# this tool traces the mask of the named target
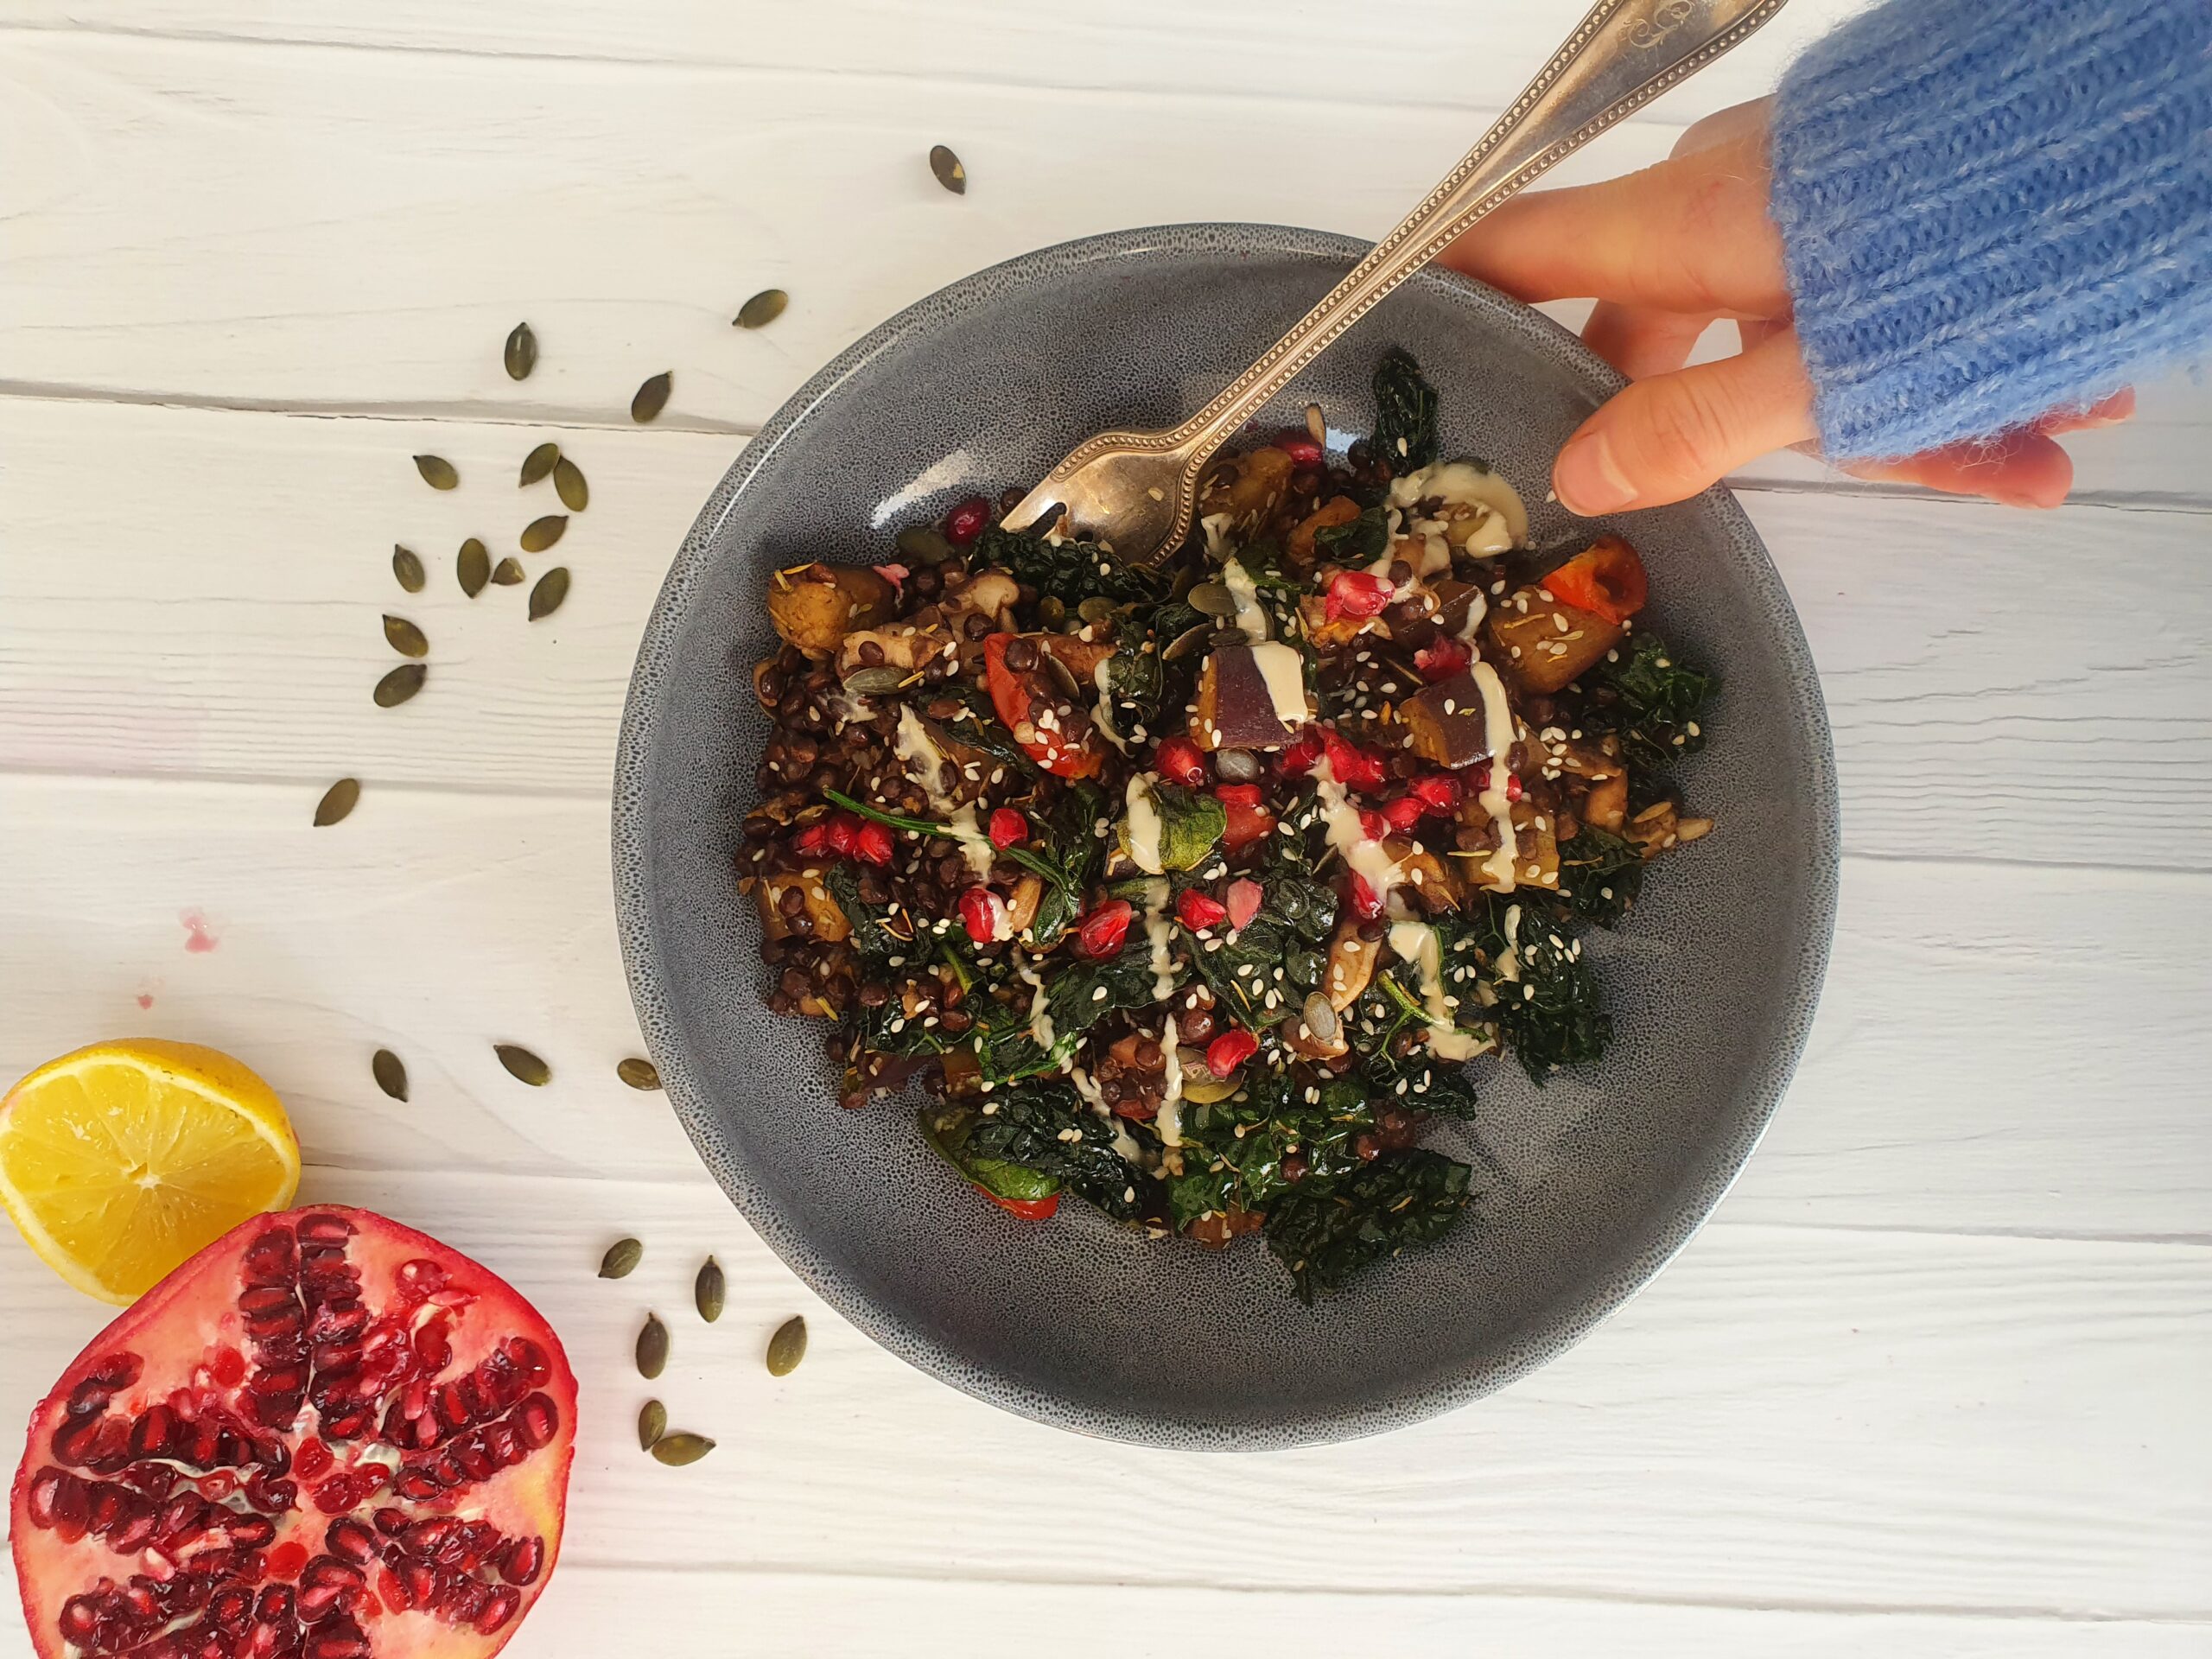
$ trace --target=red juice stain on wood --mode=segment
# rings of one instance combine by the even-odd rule
[[[219,946],[219,938],[211,931],[207,919],[202,912],[194,909],[181,912],[180,920],[187,931],[185,948],[188,953],[202,954],[213,951]]]
[[[155,1000],[151,994],[145,992],[139,992],[135,999],[141,1010],[149,1010],[154,1004]]]

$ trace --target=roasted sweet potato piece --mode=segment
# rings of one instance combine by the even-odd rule
[[[784,892],[795,889],[802,894],[804,912],[813,922],[813,938],[830,944],[847,938],[850,931],[849,924],[817,872],[811,869],[764,876],[753,892],[766,937],[772,940],[787,937],[791,930],[779,904]]]
[[[1480,690],[1471,672],[1464,671],[1424,690],[1398,706],[1398,717],[1408,730],[1409,746],[1416,754],[1438,765],[1452,768],[1464,767],[1490,758],[1486,714]]]
[[[1294,650],[1277,642],[1256,646],[1223,646],[1211,652],[1202,667],[1196,701],[1195,740],[1204,749],[1236,748],[1269,751],[1284,748],[1296,738],[1296,728],[1282,720],[1257,652],[1283,653],[1289,660],[1276,659],[1278,669],[1286,675],[1300,670]],[[1303,701],[1306,717],[1311,718],[1313,705],[1309,696]]]
[[[1331,940],[1323,987],[1333,1007],[1340,1013],[1352,1006],[1369,986],[1383,947],[1382,941],[1361,938],[1356,921],[1348,915],[1340,921]]]
[[[891,613],[896,594],[891,582],[871,570],[856,567],[834,567],[816,563],[796,571],[776,573],[769,587],[767,607],[772,623],[782,638],[811,657],[823,658],[833,652],[849,632],[868,629]]]
[[[1315,532],[1350,523],[1358,518],[1362,508],[1349,497],[1338,495],[1319,506],[1289,532],[1285,543],[1287,557],[1300,564],[1311,563],[1316,557]]]
[[[1625,817],[1628,783],[1625,772],[1618,772],[1592,786],[1583,804],[1582,817],[1586,823],[1617,834],[1621,831]]]
[[[1282,498],[1295,465],[1287,452],[1268,445],[1224,463],[1202,491],[1198,508],[1201,518],[1225,513],[1240,526],[1255,523],[1271,514]]]
[[[1623,637],[1623,628],[1596,615],[1562,602],[1539,586],[1522,588],[1492,607],[1484,627],[1495,649],[1491,657],[1527,690],[1547,695],[1561,690],[1603,658]]]

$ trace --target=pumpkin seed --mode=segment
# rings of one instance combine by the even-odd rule
[[[629,1058],[621,1061],[617,1067],[618,1077],[628,1086],[642,1091],[658,1090],[663,1086],[657,1069],[651,1061],[641,1058]]]
[[[1039,601],[1039,615],[1046,626],[1058,629],[1066,617],[1066,608],[1064,601],[1055,596],[1047,595]]]
[[[409,1101],[409,1083],[404,1063],[391,1050],[379,1048],[372,1056],[372,1077],[382,1091],[391,1099],[403,1103]]]
[[[664,1405],[657,1399],[649,1399],[640,1409],[639,1419],[639,1437],[641,1449],[650,1452],[666,1433],[668,1417]]]
[[[1340,1022],[1335,1009],[1326,995],[1317,989],[1306,997],[1302,1011],[1305,1024],[1313,1038],[1321,1044],[1331,1044],[1337,1040],[1340,1032]]]
[[[588,499],[588,487],[584,474],[572,461],[564,456],[556,462],[553,474],[555,486],[560,499],[573,513],[585,511]]]
[[[952,556],[955,550],[941,531],[932,526],[913,525],[899,531],[894,539],[896,550],[906,558],[918,564],[928,566],[941,564]]]
[[[788,295],[779,288],[760,291],[744,302],[734,321],[735,326],[749,329],[763,327],[781,315],[788,304]]]
[[[695,1433],[679,1432],[663,1436],[651,1447],[651,1455],[664,1464],[673,1466],[687,1465],[701,1459],[715,1448],[715,1441]]]
[[[1095,624],[1107,620],[1114,615],[1117,608],[1113,601],[1103,596],[1096,595],[1083,601],[1077,608],[1077,616],[1086,624]]]
[[[643,1249],[641,1242],[634,1237],[624,1237],[609,1247],[604,1254],[597,1275],[603,1279],[620,1279],[626,1276],[637,1268],[642,1259]]]
[[[393,669],[377,683],[372,694],[375,703],[381,708],[393,708],[410,700],[423,688],[427,674],[426,664],[408,663]]]
[[[635,1360],[640,1374],[649,1380],[658,1378],[664,1370],[669,1356],[670,1341],[667,1329],[655,1314],[650,1314],[636,1341]]]
[[[1210,624],[1199,623],[1176,638],[1161,652],[1162,661],[1176,661],[1186,657],[1202,645],[1211,631]]]
[[[718,1320],[724,1309],[726,1295],[726,1277],[717,1261],[711,1255],[699,1268],[695,1283],[695,1301],[702,1319],[710,1324]]]
[[[661,413],[670,397],[672,384],[671,372],[664,372],[650,378],[642,384],[633,397],[630,410],[634,423],[649,423]]]
[[[1305,423],[1309,435],[1316,445],[1326,445],[1326,429],[1322,410],[1319,404],[1309,403],[1305,412]]]
[[[528,615],[531,621],[540,620],[556,611],[564,600],[569,587],[569,573],[566,567],[556,567],[544,574],[533,587],[528,601]]]
[[[399,585],[408,593],[419,593],[424,588],[426,578],[423,566],[418,556],[403,545],[396,544],[391,563],[394,575]]]
[[[1049,676],[1064,695],[1081,704],[1086,700],[1084,690],[1077,679],[1072,670],[1053,652],[1042,652]]]
[[[929,152],[929,163],[934,175],[942,187],[953,194],[964,194],[968,178],[963,165],[957,156],[947,145],[937,144]]]
[[[383,626],[385,638],[395,651],[405,657],[418,658],[425,657],[429,648],[427,639],[418,626],[408,620],[387,613],[383,616]]]
[[[504,1067],[518,1080],[531,1086],[543,1086],[550,1082],[551,1074],[548,1065],[531,1051],[516,1045],[495,1044],[495,1052]]]
[[[568,520],[565,515],[556,514],[543,516],[531,522],[521,533],[519,543],[523,551],[533,554],[549,550],[563,537]]]
[[[521,467],[518,487],[525,487],[546,477],[552,473],[560,459],[560,451],[557,442],[547,442],[534,448],[526,456]]]
[[[1205,582],[1193,586],[1185,596],[1185,602],[1203,614],[1218,618],[1234,615],[1237,608],[1236,599],[1226,586],[1219,582]]]
[[[459,481],[457,471],[451,463],[442,457],[429,454],[417,454],[412,459],[424,481],[435,490],[447,491],[455,488]]]
[[[1241,628],[1230,627],[1218,629],[1210,636],[1210,643],[1214,648],[1220,649],[1245,645],[1250,642],[1249,634]]]
[[[766,1367],[771,1375],[783,1377],[795,1370],[804,1357],[807,1344],[807,1327],[803,1316],[794,1316],[780,1325],[772,1337],[766,1351]]]
[[[885,695],[897,692],[911,676],[909,671],[887,665],[859,670],[842,682],[846,690],[856,695]]]
[[[495,585],[509,586],[520,584],[525,579],[525,572],[518,559],[510,556],[502,557],[492,571],[490,580]]]
[[[456,564],[457,579],[464,594],[471,599],[478,595],[489,580],[491,567],[488,550],[480,539],[471,537],[465,541],[459,550]]]
[[[505,367],[511,378],[519,382],[527,378],[534,368],[537,355],[537,346],[534,334],[527,322],[518,323],[506,340],[504,351]]]
[[[339,823],[349,815],[358,802],[360,791],[359,779],[349,777],[341,779],[329,786],[315,809],[313,823],[317,827],[327,827]]]

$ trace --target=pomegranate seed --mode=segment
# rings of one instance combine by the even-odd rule
[[[1286,778],[1303,777],[1311,772],[1325,751],[1319,728],[1307,727],[1294,741],[1278,754],[1276,764],[1280,774]]]
[[[1430,812],[1441,816],[1448,815],[1457,810],[1465,798],[1465,786],[1459,778],[1446,772],[1430,772],[1417,777],[1409,783],[1408,789]]]
[[[964,548],[974,542],[989,522],[990,505],[983,497],[975,496],[960,502],[948,512],[944,524],[944,537],[957,548]]]
[[[509,1584],[525,1586],[535,1581],[543,1568],[544,1551],[542,1539],[533,1536],[516,1540],[508,1548],[500,1560],[499,1573]]]
[[[855,855],[865,861],[876,866],[888,866],[893,854],[894,845],[891,830],[880,823],[871,820],[864,823],[855,836],[854,851]]]
[[[957,902],[963,925],[971,939],[979,944],[991,944],[1009,937],[1011,931],[1007,910],[1003,899],[988,887],[975,885],[963,891]]]
[[[557,1431],[559,1421],[558,1409],[551,1399],[543,1394],[534,1394],[524,1401],[514,1414],[513,1420],[525,1443],[534,1450],[550,1444]]]
[[[1321,734],[1322,744],[1336,780],[1348,789],[1375,790],[1382,788],[1387,779],[1387,769],[1381,755],[1358,747],[1332,728],[1323,728]]]
[[[1078,930],[1078,943],[1085,955],[1098,960],[1119,955],[1135,912],[1132,906],[1127,900],[1115,899],[1098,906],[1082,923]]]
[[[1415,665],[1425,681],[1433,683],[1453,677],[1467,668],[1473,658],[1470,647],[1461,640],[1446,635],[1414,654]]]
[[[1325,457],[1321,447],[1308,435],[1301,435],[1295,436],[1288,436],[1277,440],[1274,446],[1290,456],[1295,466],[1301,467],[1319,467]]]
[[[1214,926],[1227,918],[1229,912],[1225,906],[1198,888],[1185,888],[1178,898],[1177,909],[1179,917],[1185,925],[1195,931]]]
[[[1473,787],[1478,794],[1488,791],[1491,786],[1491,762],[1485,761],[1477,769]],[[1522,790],[1519,779],[1509,770],[1507,775],[1504,792],[1509,802],[1518,802],[1522,797]]]
[[[473,1626],[479,1633],[489,1635],[496,1632],[512,1620],[521,1607],[522,1597],[515,1589],[503,1587],[493,1592],[472,1621]]]
[[[311,1436],[302,1442],[293,1459],[293,1469],[301,1478],[313,1481],[328,1471],[335,1461],[328,1448],[319,1440]]]
[[[413,1599],[398,1576],[388,1568],[379,1573],[376,1583],[380,1599],[388,1609],[403,1611],[411,1610],[414,1605]]]
[[[210,1369],[210,1375],[219,1386],[228,1389],[236,1388],[245,1377],[247,1367],[244,1357],[236,1349],[226,1346],[218,1350]]]
[[[1364,570],[1342,570],[1331,581],[1325,597],[1325,613],[1331,620],[1344,614],[1363,619],[1377,615],[1390,603],[1395,591],[1391,582]]]
[[[840,857],[849,855],[853,852],[861,820],[850,812],[840,811],[831,815],[824,825],[826,843],[832,851]]]
[[[1258,881],[1247,878],[1241,878],[1230,884],[1225,895],[1229,918],[1232,927],[1241,930],[1249,925],[1258,913],[1264,901],[1264,889]]]
[[[1357,814],[1362,835],[1366,840],[1378,842],[1383,840],[1389,832],[1391,824],[1382,813],[1377,810],[1363,809]]]
[[[809,825],[800,831],[792,842],[794,850],[803,857],[814,858],[826,855],[830,853],[829,828],[827,820]]]
[[[1028,822],[1022,813],[1010,807],[1001,807],[993,811],[988,821],[988,838],[994,847],[1001,850],[1021,844],[1028,838],[1029,828]]]
[[[1198,787],[1205,784],[1209,775],[1205,757],[1196,743],[1185,736],[1175,735],[1163,740],[1155,749],[1154,765],[1160,775],[1168,780],[1189,787]]]
[[[446,1269],[439,1263],[428,1258],[415,1258],[403,1263],[397,1274],[397,1282],[405,1299],[418,1301],[443,1287],[447,1280]]]
[[[1430,809],[1426,802],[1417,796],[1410,794],[1385,802],[1380,814],[1391,827],[1402,833],[1411,833],[1423,817],[1427,816]]]
[[[1258,1039],[1241,1027],[1233,1027],[1214,1039],[1205,1050],[1206,1065],[1216,1079],[1226,1079],[1259,1049]]]
[[[1377,919],[1382,914],[1383,907],[1382,898],[1363,875],[1354,871],[1350,877],[1350,905],[1355,917],[1363,921]]]
[[[1263,804],[1261,786],[1255,784],[1224,784],[1216,786],[1213,794],[1226,806],[1258,809]]]
[[[375,1558],[378,1547],[377,1535],[371,1528],[356,1519],[347,1516],[333,1521],[326,1531],[325,1546],[333,1554],[356,1564],[365,1564]]]

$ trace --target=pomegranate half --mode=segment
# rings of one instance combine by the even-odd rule
[[[456,1251],[372,1212],[321,1205],[254,1218],[206,1248],[138,1300],[82,1351],[36,1410],[12,1493],[11,1539],[22,1597],[39,1659],[385,1659],[401,1655],[478,1659],[504,1647],[544,1583],[558,1550],[574,1440],[576,1385],[556,1337],[534,1308],[500,1279]]]

